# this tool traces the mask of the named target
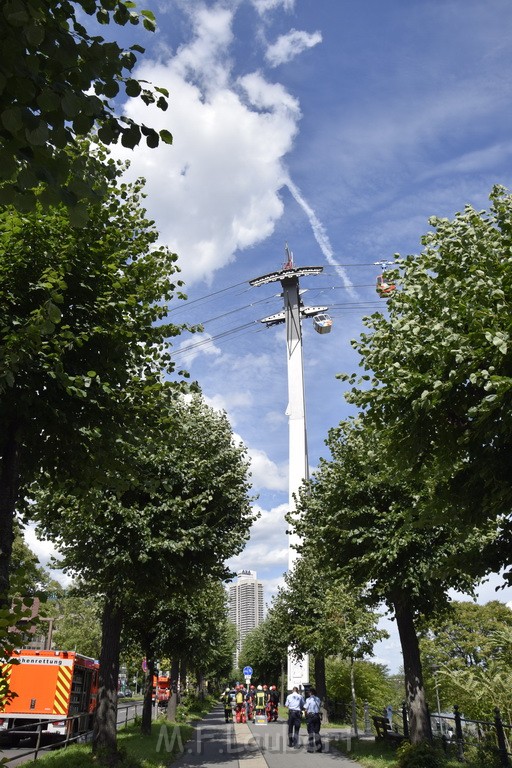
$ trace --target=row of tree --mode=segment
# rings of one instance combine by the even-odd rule
[[[354,601],[340,583],[334,590],[325,584],[316,591],[317,605],[326,607],[311,613],[311,605],[289,611],[290,603],[304,601],[304,588],[290,590],[288,584],[273,602],[265,621],[248,634],[243,643],[239,661],[239,669],[233,672],[233,680],[242,679],[244,666],[253,666],[255,683],[277,684],[280,689],[286,689],[285,673],[287,657],[290,647],[299,655],[309,649],[315,656],[311,679],[326,701],[325,716],[351,723],[355,732],[363,717],[365,701],[370,705],[370,711],[379,714],[391,706],[393,711],[400,713],[404,699],[404,675],[402,671],[391,675],[384,665],[371,661],[373,642],[385,633],[375,631],[380,614],[368,610],[362,600]],[[443,610],[421,618],[417,625],[420,652],[423,665],[426,696],[431,714],[452,712],[455,703],[466,717],[475,720],[493,720],[495,707],[499,708],[505,721],[512,722],[510,699],[512,648],[512,611],[509,606],[496,600],[481,605],[470,600],[462,602],[453,601]],[[313,643],[322,635],[333,640],[330,646]],[[335,632],[341,622],[343,626],[343,634]]]
[[[420,624],[448,607],[450,588],[469,593],[485,574],[510,568],[510,507],[512,487],[510,479],[512,372],[511,338],[512,260],[512,196],[500,187],[492,192],[490,210],[478,212],[469,206],[453,220],[431,218],[431,230],[423,239],[424,250],[419,256],[396,257],[398,267],[389,277],[399,288],[387,302],[387,310],[364,319],[369,331],[353,344],[360,354],[364,375],[340,376],[352,384],[347,399],[359,408],[359,415],[330,430],[327,443],[332,458],[322,461],[312,481],[302,491],[299,502],[300,516],[288,521],[301,538],[302,564],[312,560],[319,578],[330,585],[342,581],[369,606],[384,604],[396,619],[403,652],[405,684],[413,742],[430,738],[418,632]]]
[[[119,142],[132,149],[142,141],[149,147],[173,142],[169,130],[157,130],[119,114],[115,98],[135,98],[166,111],[168,92],[133,77],[132,72],[143,49],[138,43],[126,48],[87,29],[87,17],[102,25],[141,26],[153,32],[156,18],[129,0],[79,0],[75,3],[15,0],[0,6],[2,62],[0,81],[0,558],[0,649],[4,658],[20,638],[5,629],[30,615],[26,603],[35,565],[29,557],[18,557],[17,518],[33,523],[61,552],[61,566],[73,576],[87,615],[101,609],[101,685],[93,748],[110,764],[116,762],[115,707],[121,643],[147,656],[150,681],[156,656],[171,656],[174,665],[193,662],[197,674],[225,669],[233,642],[225,619],[224,560],[242,549],[253,518],[248,495],[248,467],[243,447],[235,444],[227,419],[205,406],[197,386],[187,384],[185,371],[174,371],[171,342],[183,329],[167,321],[169,301],[183,297],[174,253],[156,245],[158,235],[142,208],[143,184],[124,184],[121,169],[101,147]],[[151,684],[147,687],[143,729],[149,729]],[[0,698],[10,695],[5,680],[0,677]],[[66,612],[62,597],[53,609]],[[42,610],[52,610],[52,600]]]
[[[101,607],[102,623],[100,690],[93,749],[115,760],[117,688],[122,637],[138,644],[148,661],[150,680],[155,658],[192,659],[198,675],[211,668],[215,654],[221,653],[226,631],[224,581],[229,575],[224,560],[241,551],[253,520],[245,448],[234,440],[228,419],[205,405],[197,385],[189,384],[183,371],[176,373],[172,359],[172,342],[182,329],[166,321],[170,301],[183,296],[174,253],[156,245],[157,233],[142,207],[143,184],[124,184],[122,166],[109,164],[105,151],[82,147],[91,174],[105,181],[104,169],[108,164],[109,192],[88,208],[88,228],[75,228],[65,205],[41,207],[23,214],[8,206],[0,211],[0,298],[1,314],[0,405],[0,591],[6,625],[12,624],[12,570],[12,545],[18,516],[37,525],[39,534],[51,540],[61,555],[61,567],[77,581],[81,597],[91,596]],[[151,689],[148,685],[143,729],[150,727]],[[2,636],[5,657],[17,637]]]

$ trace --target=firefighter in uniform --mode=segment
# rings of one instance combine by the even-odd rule
[[[255,701],[255,713],[258,715],[264,715],[266,707],[266,697],[262,685],[258,685],[256,692]]]
[[[222,698],[224,709],[225,722],[228,723],[232,718],[232,708],[230,690],[229,688],[226,688]]]

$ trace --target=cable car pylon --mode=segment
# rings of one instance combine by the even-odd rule
[[[313,322],[317,321],[317,333],[328,333],[333,325],[325,306],[308,307],[303,304],[299,288],[299,278],[317,275],[323,273],[323,267],[319,266],[295,267],[292,251],[285,245],[286,260],[281,269],[249,281],[250,286],[256,287],[273,282],[281,282],[284,310],[259,320],[268,327],[279,324],[286,323],[286,335],[288,384],[289,464],[289,496],[288,509],[291,514],[296,512],[295,497],[304,481],[309,479],[303,357],[302,329],[301,325],[302,319],[313,318]],[[309,656],[297,660],[289,651],[288,658],[288,689],[291,690],[294,686],[301,687],[309,683]],[[294,547],[300,542],[300,537],[293,532],[289,537],[288,569],[292,569],[299,555]]]

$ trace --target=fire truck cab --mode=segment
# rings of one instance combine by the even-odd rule
[[[41,741],[47,743],[58,741],[84,733],[92,728],[92,721],[97,702],[99,662],[72,651],[42,650],[15,650],[8,663],[3,665],[3,671],[8,679],[10,690],[17,694],[0,708],[0,746],[15,746],[23,739],[37,737],[41,731]]]

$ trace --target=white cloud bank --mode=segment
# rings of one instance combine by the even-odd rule
[[[268,82],[260,72],[252,72],[238,78],[232,78],[229,56],[234,13],[219,6],[192,8],[190,18],[194,32],[190,42],[180,47],[173,57],[159,62],[147,61],[136,70],[136,76],[168,89],[170,95],[168,112],[130,100],[125,106],[126,114],[159,130],[165,128],[173,133],[174,145],[150,149],[141,145],[129,156],[132,166],[129,175],[146,177],[147,205],[149,213],[155,220],[163,242],[179,255],[183,276],[187,284],[206,278],[233,260],[236,251],[253,245],[270,236],[283,212],[283,203],[278,193],[286,182],[287,174],[283,159],[291,149],[301,115],[298,102],[281,85]]]

